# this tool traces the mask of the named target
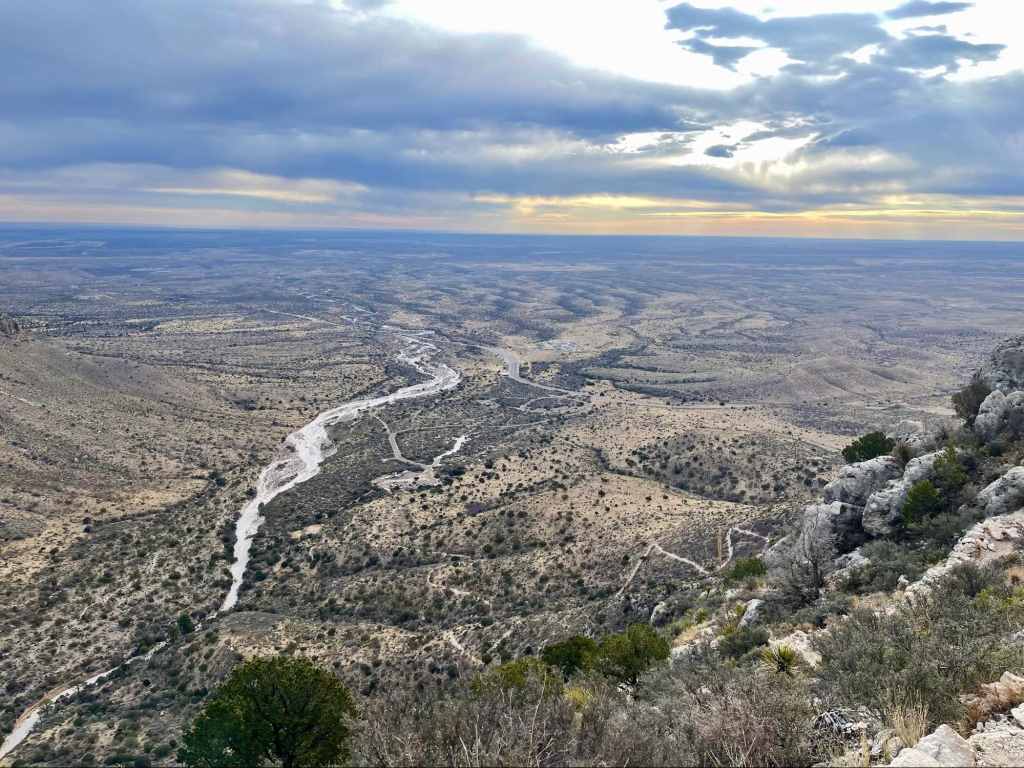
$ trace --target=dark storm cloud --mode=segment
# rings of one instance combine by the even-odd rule
[[[886,66],[869,64],[853,66],[843,78],[831,83],[815,82],[788,74],[737,91],[736,96],[747,100],[751,110],[765,114],[816,114],[834,128],[800,152],[813,166],[836,150],[878,151],[903,160],[893,167],[830,170],[827,164],[817,174],[832,174],[830,180],[837,188],[856,185],[871,177],[901,185],[912,191],[986,195],[1019,195],[1024,186],[1024,146],[1018,129],[1024,119],[1024,74],[1018,73],[976,82],[959,83],[924,77]]]
[[[104,0],[13,0],[0,5],[0,61],[4,71],[0,91],[6,111],[30,117],[169,118],[219,122],[258,120],[261,125],[335,125],[371,129],[414,126],[420,129],[451,129],[489,122],[532,123],[590,133],[671,128],[678,117],[673,107],[685,99],[685,91],[579,70],[514,36],[446,36],[391,19],[335,11],[322,4],[229,0]]]
[[[819,70],[830,70],[837,56],[855,51],[867,45],[887,42],[891,38],[879,25],[879,18],[872,14],[823,14],[812,16],[776,18],[765,20],[731,9],[706,9],[683,3],[669,9],[667,27],[694,34],[692,38],[680,41],[680,45],[697,53],[706,53],[707,38],[729,38],[748,37],[763,41],[766,46],[783,50],[791,57]]]
[[[733,158],[736,149],[736,145],[720,145],[712,145],[706,149],[704,154],[711,157],[726,158]]]
[[[734,70],[736,65],[741,59],[759,49],[758,47],[717,45],[708,43],[703,40],[696,38],[694,39],[680,42],[681,46],[693,52],[710,56],[715,64]]]
[[[633,158],[579,154],[583,144],[601,146],[626,133],[693,131],[719,115],[722,94],[640,81],[578,68],[516,36],[500,35],[458,36],[364,13],[337,12],[326,5],[274,1],[138,0],[14,0],[0,5],[0,148],[0,168],[27,169],[90,163],[159,163],[181,168],[236,167],[267,174],[339,178],[376,186],[538,193],[558,189],[567,194],[615,185],[644,192],[740,195],[743,187],[691,167],[670,172],[637,168]]]
[[[951,71],[959,69],[961,59],[975,63],[996,60],[1006,46],[995,44],[975,44],[942,34],[914,35],[913,36],[889,43],[876,62],[883,65],[919,69],[930,69],[938,67],[945,67]]]
[[[973,3],[965,2],[929,2],[925,0],[912,0],[890,11],[885,15],[894,19],[901,19],[950,14],[962,11],[972,7]]]

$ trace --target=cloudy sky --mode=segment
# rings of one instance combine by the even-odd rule
[[[664,2],[657,0],[33,0],[3,0],[0,11],[0,221],[117,223],[178,226],[355,227],[511,232],[711,234],[1024,240],[1024,4],[1007,0],[947,1],[812,0]]]

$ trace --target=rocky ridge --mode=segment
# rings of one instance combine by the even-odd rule
[[[771,569],[802,559],[808,563],[825,550],[831,560],[812,565],[827,574],[824,591],[835,591],[853,572],[872,564],[860,551],[865,542],[894,536],[903,524],[903,509],[912,487],[925,480],[938,482],[938,461],[948,454],[955,431],[957,443],[975,446],[967,451],[980,450],[996,467],[994,480],[990,465],[986,479],[990,480],[963,502],[956,513],[979,520],[962,535],[946,558],[930,567],[913,583],[902,577],[889,603],[875,610],[893,614],[900,603],[924,601],[960,565],[984,566],[1005,561],[1024,552],[1024,466],[997,463],[1004,445],[1024,438],[1024,335],[1001,342],[972,380],[991,391],[979,406],[977,416],[962,427],[941,422],[927,426],[918,422],[902,422],[886,434],[897,446],[895,453],[848,465],[824,489],[822,502],[805,506],[792,539],[772,548],[764,558]],[[982,687],[983,693],[961,697],[976,728],[964,736],[947,723],[913,744],[904,744],[891,729],[883,729],[861,747],[851,749],[835,765],[892,760],[893,766],[1007,766],[1024,764],[1024,678],[1007,671],[1000,680]],[[784,646],[795,652],[809,670],[817,667],[822,658],[815,648],[815,638],[830,633],[828,628],[811,633],[800,629],[769,641],[773,648]],[[865,723],[846,723],[855,731],[866,734],[869,729]],[[963,447],[951,449],[958,460],[966,455]],[[1020,642],[1019,632],[1009,642]]]
[[[945,453],[937,448],[951,428],[944,422],[927,426],[917,422],[902,422],[886,434],[910,457],[904,466],[894,456],[883,456],[846,466],[824,490],[824,504],[812,504],[804,509],[799,538],[790,546],[800,548],[811,535],[823,536],[834,542],[838,555],[849,553],[868,539],[891,536],[897,529],[909,491],[916,483],[935,478],[937,462]],[[992,390],[982,403],[970,429],[979,443],[988,446],[1004,438],[1019,439],[1024,433],[1024,334],[1001,342],[973,378]],[[1012,467],[978,493],[975,506],[986,517],[1007,514],[1024,505],[1024,467]]]

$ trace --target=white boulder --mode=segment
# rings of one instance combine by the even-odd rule
[[[743,628],[754,625],[760,622],[762,617],[761,607],[765,604],[763,600],[754,598],[746,604],[745,610],[738,623],[738,628]]]
[[[824,490],[824,499],[825,503],[840,502],[856,506],[864,506],[871,494],[882,488],[889,482],[901,476],[902,470],[899,462],[891,456],[880,456],[873,459],[848,465],[841,468],[836,479],[829,483]]]
[[[902,750],[890,766],[944,766],[954,767],[965,766],[972,767],[976,765],[975,751],[967,741],[948,725],[942,724],[933,733],[921,739],[914,747]]]
[[[987,486],[978,494],[977,503],[984,511],[986,515],[992,516],[1010,513],[1024,507],[1024,467],[1012,467],[1001,477]]]
[[[1000,434],[1010,428],[1011,424],[1019,425],[1024,422],[1024,391],[1014,391],[1007,395],[999,390],[994,390],[982,403],[973,426],[974,433],[984,442],[990,442]]]
[[[1006,396],[1001,390],[993,390],[981,404],[973,425],[973,429],[976,435],[985,442],[992,440],[997,434],[1005,416],[1007,406],[1006,401]]]

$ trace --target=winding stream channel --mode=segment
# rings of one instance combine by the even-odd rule
[[[237,520],[233,563],[231,567],[232,583],[219,612],[231,611],[236,605],[249,560],[252,542],[264,520],[260,513],[262,506],[280,494],[316,476],[323,462],[337,451],[328,434],[329,428],[355,419],[367,411],[384,407],[398,401],[432,396],[455,387],[461,379],[461,374],[455,369],[437,360],[438,348],[423,337],[431,332],[399,332],[398,336],[405,342],[405,348],[397,358],[430,378],[425,381],[407,386],[386,395],[352,400],[321,413],[311,422],[288,436],[276,452],[273,461],[263,469],[257,482],[256,494],[243,508]],[[12,731],[0,745],[0,762],[32,733],[46,708],[107,677],[122,666],[150,657],[166,643],[162,643],[145,654],[133,657],[111,669],[93,676],[80,683],[55,689],[27,709],[17,720]],[[461,435],[453,448],[441,455],[441,459],[459,450],[467,437]]]
[[[399,356],[399,360],[411,365],[423,374],[431,376],[430,380],[408,386],[383,396],[353,400],[321,413],[310,423],[288,436],[278,451],[274,461],[263,470],[258,481],[255,497],[245,505],[237,521],[233,563],[231,567],[232,584],[220,610],[229,611],[236,605],[239,591],[248,565],[252,541],[263,521],[260,512],[262,506],[289,489],[310,479],[319,473],[321,464],[336,450],[327,433],[329,427],[353,420],[363,413],[402,400],[432,396],[455,387],[461,379],[459,372],[443,363],[429,360],[437,351],[437,347],[418,336],[401,336],[409,346]]]

